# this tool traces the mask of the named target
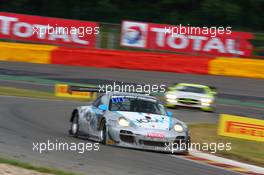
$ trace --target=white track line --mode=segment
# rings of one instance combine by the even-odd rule
[[[249,171],[257,173],[263,173],[264,175],[264,168],[262,167],[257,166],[244,163],[236,161],[230,159],[224,158],[210,154],[201,152],[199,151],[190,151],[190,155],[194,156],[195,157],[204,158],[215,162],[222,163],[238,167],[245,169],[247,169]]]

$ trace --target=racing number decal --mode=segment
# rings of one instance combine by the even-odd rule
[[[96,127],[96,119],[95,115],[96,115],[95,112],[90,122],[90,125],[93,130],[97,129],[96,128],[95,125]]]
[[[98,128],[97,127],[98,122],[100,118],[101,118],[103,114],[102,115],[102,111],[97,108],[93,108],[92,111],[90,123],[90,126],[93,131],[97,131]]]
[[[89,110],[87,113],[86,111],[86,115],[85,113],[84,117],[88,123],[91,119],[91,114]]]

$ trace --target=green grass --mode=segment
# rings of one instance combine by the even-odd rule
[[[249,140],[240,139],[228,137],[218,136],[217,133],[217,125],[215,124],[191,124],[189,125],[191,133],[192,141],[192,142],[197,143],[202,143],[206,142],[207,143],[214,142],[218,143],[221,142],[226,143],[230,142],[232,147],[233,148],[229,151],[220,151],[216,153],[216,155],[248,163],[258,165],[264,167],[264,142],[249,141]]]
[[[43,173],[48,173],[56,175],[79,175],[81,174],[77,174],[72,172],[68,172],[53,168],[48,168],[44,167],[36,166],[31,165],[31,164],[16,160],[8,159],[4,158],[0,158],[0,163],[8,164],[11,165],[27,169],[32,170]]]
[[[35,98],[33,97],[40,98],[45,98],[52,99],[56,98],[53,93],[46,92],[33,90],[23,89],[10,87],[6,87],[0,86],[0,95],[6,95],[15,96],[30,97]]]
[[[10,87],[0,86],[0,95],[14,96],[23,97],[36,98],[45,99],[62,100],[70,100],[85,101],[89,101],[85,99],[72,98],[62,97],[56,97],[54,94],[54,93],[47,92],[34,90],[24,89]]]

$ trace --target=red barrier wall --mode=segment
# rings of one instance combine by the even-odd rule
[[[61,47],[52,51],[51,56],[51,64],[58,64],[80,66],[86,66],[108,68],[114,68],[135,69],[144,70],[161,71],[172,72],[187,73],[191,73],[208,74],[208,68],[209,62],[212,58],[205,57],[191,56],[176,54],[154,53],[143,52],[129,51],[112,50],[94,49],[79,49],[65,48]]]

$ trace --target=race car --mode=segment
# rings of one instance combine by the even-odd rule
[[[167,111],[163,104],[155,97],[142,94],[122,92],[109,92],[98,97],[92,104],[85,106],[80,106],[73,110],[70,120],[70,128],[69,133],[75,137],[79,137],[83,136],[89,139],[100,142],[104,144],[114,145],[124,147],[149,150],[162,152],[179,153],[185,154],[188,153],[188,144],[191,142],[187,125],[183,122],[173,117],[171,112]],[[185,144],[185,147],[180,146]]]
[[[199,108],[204,111],[214,111],[215,107],[214,106],[215,97],[216,93],[215,88],[203,85],[196,84],[180,83],[175,83],[173,86],[169,87],[167,91],[165,93],[166,106],[169,107],[176,107],[180,106],[189,107]]]

